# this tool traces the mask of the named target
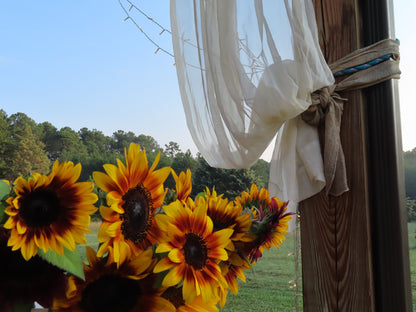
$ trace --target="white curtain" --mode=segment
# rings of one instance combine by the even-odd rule
[[[194,141],[203,156],[211,166],[226,168],[246,168],[256,162],[278,132],[274,153],[272,157],[269,188],[273,194],[294,204],[319,192],[325,185],[325,180],[317,130],[303,122],[299,115],[311,105],[311,92],[334,83],[333,76],[322,55],[319,45],[313,5],[310,0],[171,0],[171,26],[176,66],[181,95],[188,126]]]

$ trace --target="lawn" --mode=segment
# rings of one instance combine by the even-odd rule
[[[411,273],[412,295],[413,311],[416,311],[416,222],[413,222],[408,224],[409,246],[410,267]]]
[[[302,293],[301,278],[295,286],[296,269],[296,256],[293,254],[295,249],[295,237],[294,233],[287,234],[287,239],[279,250],[273,249],[264,253],[263,257],[259,259],[257,264],[253,266],[253,271],[246,271],[246,283],[241,282],[238,295],[229,294],[226,306],[220,311],[227,312],[255,311],[286,312],[294,312],[297,304],[298,311],[302,311]],[[409,248],[411,269],[413,304],[414,311],[416,311],[416,222],[409,223],[408,231],[409,235]],[[96,236],[99,227],[99,223],[95,222],[91,224],[92,233],[86,235],[88,244],[96,250],[98,246]],[[85,257],[85,248],[81,246],[80,249],[81,254]],[[298,266],[299,276],[301,273],[300,263]]]

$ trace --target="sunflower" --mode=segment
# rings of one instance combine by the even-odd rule
[[[128,261],[126,261],[118,267],[114,262],[98,258],[93,248],[87,247],[86,252],[89,264],[84,264],[85,281],[73,276],[69,278],[65,295],[60,298],[55,298],[53,308],[54,311],[63,312],[91,312],[95,311],[128,312],[156,312],[160,311],[175,312],[175,307],[166,299],[160,296],[161,290],[154,288],[156,276],[151,273],[155,263],[151,249],[142,252],[138,252],[135,257]]]
[[[246,282],[245,274],[244,274],[243,270],[250,270],[251,268],[250,264],[247,261],[244,256],[242,256],[237,252],[229,252],[229,260],[227,261],[221,262],[221,271],[225,278],[227,285],[231,292],[235,295],[238,293],[238,283],[237,278],[244,282]]]
[[[228,201],[228,199],[222,198],[222,194],[218,196],[214,188],[212,194],[207,187],[205,193],[206,200],[202,196],[197,199],[197,205],[207,205],[207,214],[213,222],[213,232],[227,228],[233,229],[234,231],[230,239],[234,242],[240,241],[244,241],[248,242],[253,240],[254,236],[247,233],[250,229],[252,221],[250,214],[243,214],[243,209],[241,205],[236,205],[232,202]]]
[[[291,217],[295,213],[286,213],[288,202],[279,201],[277,197],[272,197],[270,207],[260,206],[257,217],[253,222],[252,230],[257,236],[255,240],[247,245],[249,250],[248,252],[251,262],[256,262],[258,258],[262,256],[263,250],[264,248],[268,250],[273,246],[278,249],[285,239],[285,234],[287,234],[288,223],[291,219]]]
[[[192,302],[197,296],[201,295],[204,302],[208,303],[217,296],[217,285],[227,286],[219,268],[218,262],[227,260],[228,256],[225,248],[230,242],[230,238],[233,232],[233,229],[224,229],[219,231],[213,232],[213,221],[206,215],[207,205],[197,205],[193,212],[186,204],[184,207],[180,201],[176,201],[164,207],[165,214],[160,214],[155,217],[156,221],[160,228],[165,234],[156,249],[156,253],[168,253],[168,255],[160,260],[156,265],[154,272],[157,273],[170,269],[162,282],[162,286],[167,287],[175,286],[183,281],[183,297],[186,303]]]
[[[12,311],[12,307],[17,303],[32,304],[37,300],[42,306],[49,307],[52,303],[52,297],[64,289],[66,282],[66,277],[63,271],[57,267],[36,256],[27,261],[22,256],[20,252],[16,251],[12,251],[10,247],[7,247],[7,242],[10,236],[10,231],[0,226],[0,258],[3,265],[0,266],[0,311]]]
[[[235,198],[236,205],[241,205],[244,209],[248,208],[252,211],[255,217],[257,217],[257,209],[261,206],[266,207],[270,206],[271,202],[270,192],[266,188],[261,188],[259,193],[257,184],[252,184],[250,189],[250,193],[243,191],[240,195]]]
[[[187,304],[183,299],[183,294],[182,296],[183,291],[182,287],[168,287],[161,295],[162,297],[168,299],[175,307],[177,312],[218,312],[218,308],[216,306],[217,300],[212,300],[207,303],[204,302],[202,296],[198,296],[191,302]]]
[[[126,155],[126,165],[117,159],[118,166],[108,164],[104,165],[105,172],[93,172],[94,181],[101,189],[107,193],[107,203],[109,207],[101,206],[100,211],[103,221],[99,229],[98,238],[99,242],[103,243],[96,254],[100,257],[111,250],[114,253],[112,257],[118,265],[140,250],[144,250],[154,244],[159,234],[158,228],[154,222],[155,210],[162,205],[166,194],[163,185],[171,170],[168,166],[155,171],[160,158],[160,152],[157,156],[152,166],[148,169],[148,163],[145,151],[140,151],[140,146],[132,143]]]
[[[178,177],[178,175],[172,170],[172,174],[176,183],[176,199],[182,201],[182,202],[186,202],[189,197],[192,190],[191,172],[188,168],[185,174],[185,172],[181,172]]]
[[[20,249],[23,257],[27,260],[36,255],[39,247],[46,252],[50,249],[58,254],[63,255],[63,247],[73,251],[76,243],[86,244],[84,233],[92,232],[88,228],[90,221],[90,215],[97,210],[93,205],[97,200],[97,196],[92,191],[94,186],[92,182],[76,182],[81,172],[81,164],[75,165],[71,162],[64,162],[60,164],[56,160],[48,177],[34,172],[33,177],[26,180],[21,177],[16,179],[14,189],[16,196],[7,198],[8,206],[5,211],[9,217],[4,227],[12,230],[7,246],[12,246],[12,250]]]

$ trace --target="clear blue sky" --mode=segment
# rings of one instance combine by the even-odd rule
[[[9,115],[22,111],[37,122],[49,121],[58,128],[68,126],[77,131],[83,127],[101,130],[108,136],[118,129],[152,136],[163,146],[170,141],[177,141],[183,150],[190,148],[194,154],[196,149],[188,132],[178,89],[173,58],[161,52],[154,53],[156,49],[130,21],[122,22],[126,16],[117,0],[99,0],[19,1],[5,0],[0,2],[0,107]],[[416,72],[414,57],[416,50],[414,37],[416,0],[395,0],[396,35],[401,41],[402,76],[400,86],[404,151],[416,147],[416,105],[410,94],[414,87]],[[168,0],[133,0],[135,4],[164,26],[170,29]],[[166,32],[159,36],[159,30],[143,16],[135,14],[135,21],[164,48],[172,52],[170,35]]]

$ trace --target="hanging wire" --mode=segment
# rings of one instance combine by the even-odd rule
[[[159,36],[165,33],[167,33],[172,36],[174,36],[170,30],[158,22],[133,3],[131,0],[125,0],[129,5],[128,10],[122,2],[122,0],[118,0],[118,1],[126,16],[123,20],[123,22],[130,20],[139,30],[145,37],[149,41],[156,47],[154,54],[156,54],[160,51],[174,58],[174,54],[166,49],[162,47],[147,34],[145,30],[136,22],[134,18],[130,13],[133,9],[143,16],[160,29]],[[249,76],[251,80],[258,74],[264,72],[265,64],[261,61],[259,56],[255,56],[246,44],[243,43],[244,38],[239,40],[240,45],[240,49],[246,54],[251,61],[251,65],[242,65],[247,68],[250,71],[245,73]],[[180,38],[183,43],[191,46],[199,50],[202,50],[199,46],[188,39]],[[205,69],[198,66],[192,64],[186,63],[187,66],[201,70],[205,72]]]
[[[167,54],[172,57],[174,57],[173,53],[170,52],[165,49],[157,44],[142,28],[142,27],[138,25],[134,19],[129,13],[134,7],[139,13],[143,15],[152,22],[160,28],[161,28],[161,32],[158,34],[160,35],[164,33],[166,31],[171,34],[171,32],[142,11],[128,0],[126,1],[130,4],[130,8],[127,10],[121,1],[122,0],[119,0],[119,3],[123,10],[127,16],[123,21],[125,21],[130,20],[141,32],[146,38],[149,41],[158,49],[155,51],[155,55],[158,51],[161,51]]]
[[[165,33],[165,32],[172,36],[173,36],[172,32],[167,28],[166,28],[159,23],[153,18],[151,17],[138,7],[129,0],[125,0],[130,4],[129,10],[124,6],[121,0],[118,0],[119,3],[126,15],[126,17],[123,22],[130,20],[140,31],[145,37],[149,41],[156,47],[154,54],[156,54],[160,51],[168,55],[174,59],[174,54],[162,47],[149,36],[144,30],[135,20],[130,14],[133,9],[145,17],[154,24],[160,29],[159,36]],[[181,38],[182,41],[187,44],[199,49],[197,45],[192,43],[189,39],[185,39]],[[198,66],[192,64],[186,63],[187,66],[198,69],[204,71],[204,69]]]

